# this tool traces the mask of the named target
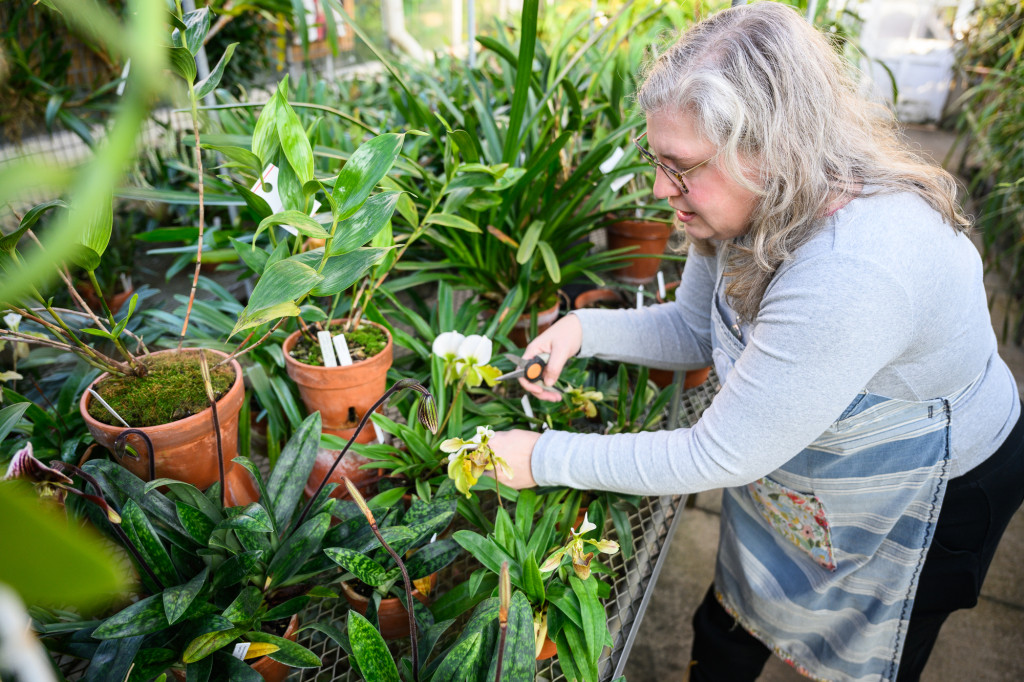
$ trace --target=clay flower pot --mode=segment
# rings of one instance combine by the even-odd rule
[[[209,408],[199,413],[167,424],[140,428],[152,441],[155,458],[155,477],[169,478],[189,483],[203,490],[219,480],[219,469],[217,461],[217,436],[213,427],[213,410]],[[226,484],[226,500],[233,506],[248,504],[258,499],[257,491],[247,471],[231,461],[238,456],[238,419],[245,395],[241,366],[233,359],[230,364],[235,373],[235,380],[228,392],[217,402]],[[80,400],[79,408],[86,425],[96,442],[113,452],[115,440],[126,428],[100,422],[89,414],[88,407],[92,399],[91,393],[86,389]],[[149,465],[144,449],[138,461],[128,458],[118,459],[120,464],[143,480],[149,480]],[[207,350],[208,355],[223,359],[227,354],[213,350]],[[88,387],[93,388],[108,375],[104,373]],[[198,353],[199,349],[182,349],[186,353]],[[178,352],[169,350],[151,354],[156,355]],[[140,446],[138,440],[132,439],[133,446]]]
[[[355,424],[387,390],[386,379],[393,357],[393,344],[391,335],[385,327],[372,322],[363,322],[377,327],[385,333],[387,340],[385,348],[375,356],[356,362],[351,365],[330,368],[305,364],[291,357],[290,353],[299,339],[301,332],[297,330],[287,338],[283,345],[287,374],[297,385],[303,402],[310,413],[317,411],[321,413],[323,433],[344,437],[347,429],[349,436]],[[363,429],[373,435],[372,426],[368,425]]]
[[[390,597],[381,600],[377,615],[381,635],[386,639],[397,639],[409,636],[409,622],[404,598]],[[346,582],[341,582],[341,587],[350,607],[362,615],[366,613],[369,602],[367,598],[357,592]],[[418,590],[414,588],[412,593],[415,598],[425,605],[429,605],[429,598]],[[429,575],[432,592],[437,582],[437,573]]]
[[[689,390],[698,386],[704,383],[708,377],[710,372],[710,366],[693,370],[687,370],[684,375],[683,390]],[[664,388],[668,386],[673,382],[674,374],[671,370],[650,369],[649,376],[659,387]],[[680,283],[679,281],[666,284],[666,297],[678,287]],[[657,294],[656,299],[658,303],[665,303],[666,299]]]
[[[625,301],[620,293],[612,289],[604,288],[596,288],[581,292],[575,298],[573,304],[575,309],[598,308],[603,308],[616,309],[626,307]]]
[[[536,656],[536,660],[540,661],[552,658],[557,652],[557,646],[555,642],[548,637],[546,635],[540,651]]]
[[[629,220],[615,222],[606,228],[608,250],[630,247],[635,247],[631,254],[637,256],[654,256],[634,258],[623,267],[612,271],[612,275],[622,282],[635,285],[648,283],[655,277],[661,262],[660,256],[664,253],[673,230],[670,224],[650,221]]]
[[[369,497],[370,489],[381,477],[380,470],[369,470],[359,468],[364,464],[369,463],[371,460],[358,454],[350,449],[338,463],[328,479],[328,483],[337,483],[338,487],[331,493],[331,497],[339,499],[351,499],[343,480],[348,477],[365,497]],[[310,475],[304,489],[305,495],[310,498],[315,494],[323,478],[330,469],[339,451],[320,448],[318,452]],[[374,441],[376,435],[369,422],[359,434],[354,442],[366,445]],[[356,429],[352,428],[338,435],[347,440]]]
[[[517,347],[524,348],[529,342],[528,334],[530,330],[531,315],[529,313],[521,315],[509,333],[509,339],[513,341]],[[539,334],[547,329],[557,320],[560,307],[560,301],[556,300],[555,304],[551,307],[537,313],[537,334]]]

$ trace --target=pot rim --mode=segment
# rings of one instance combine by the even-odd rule
[[[186,427],[190,427],[197,424],[201,421],[210,421],[213,409],[209,407],[200,412],[178,420],[159,425],[140,427],[125,427],[121,425],[107,424],[96,419],[89,414],[88,407],[92,399],[89,389],[94,388],[100,381],[109,376],[109,372],[104,372],[89,384],[79,400],[79,408],[86,425],[102,430],[115,430],[119,432],[131,428],[137,429],[150,434],[159,434],[168,433]],[[244,382],[242,369],[236,358],[232,358],[229,364],[235,372],[235,379],[228,391],[217,401],[219,412],[223,403],[236,398],[236,395],[244,392]],[[168,349],[152,352],[142,357],[181,352],[198,352],[204,350],[222,357],[228,357],[227,353],[215,349],[203,348],[184,348],[180,349]]]

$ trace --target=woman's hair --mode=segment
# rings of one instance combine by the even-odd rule
[[[685,32],[676,44],[645,67],[636,102],[644,112],[674,111],[693,116],[699,133],[719,150],[715,163],[735,180],[759,196],[748,234],[731,247],[729,255],[730,283],[727,292],[731,305],[743,319],[754,320],[765,290],[778,266],[822,227],[829,206],[841,197],[853,198],[866,186],[870,192],[913,192],[922,198],[956,230],[968,231],[970,224],[958,207],[956,182],[949,173],[916,157],[900,140],[894,117],[884,105],[870,101],[858,92],[849,67],[825,36],[809,25],[793,8],[772,2],[761,2],[720,11]],[[712,254],[715,247],[709,240],[694,240],[701,253]]]

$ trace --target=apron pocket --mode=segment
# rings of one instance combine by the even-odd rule
[[[769,478],[765,477],[748,485],[748,490],[759,512],[772,528],[824,568],[832,571],[836,570],[829,524],[824,506],[816,496],[800,493],[784,486]]]
[[[716,374],[719,380],[719,385],[724,384],[727,377],[733,366],[733,362],[726,352],[719,348],[714,348],[712,352],[712,358]]]

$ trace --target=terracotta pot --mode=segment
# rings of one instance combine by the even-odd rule
[[[92,286],[91,282],[80,282],[75,285],[76,289],[93,312],[102,313],[102,305],[99,297]],[[124,303],[129,300],[134,293],[134,288],[130,288],[129,290],[120,292],[111,296],[105,298],[108,307],[113,314],[117,314]]]
[[[344,437],[345,430],[354,427],[353,422],[361,418],[385,392],[387,372],[392,363],[393,353],[392,337],[386,328],[373,322],[364,322],[380,329],[386,334],[387,346],[377,355],[347,366],[328,368],[304,364],[291,357],[290,352],[299,339],[301,332],[297,330],[284,341],[283,348],[288,376],[297,384],[302,399],[309,413],[319,411],[322,417],[323,433]],[[372,427],[367,427],[372,435]]]
[[[661,262],[660,256],[664,253],[673,230],[672,225],[650,221],[628,220],[613,223],[606,228],[608,250],[636,246],[630,255],[656,256],[634,258],[623,267],[612,271],[612,275],[621,281],[632,285],[646,284],[655,277]]]
[[[377,615],[381,635],[386,639],[397,639],[409,636],[409,622],[404,598],[390,597],[381,600]],[[367,598],[359,594],[345,581],[340,584],[350,607],[365,616],[369,602]],[[424,605],[429,604],[429,598],[414,587],[412,595]],[[429,576],[432,593],[436,586],[438,574],[434,573]]]
[[[372,461],[349,449],[332,473],[327,483],[337,483],[338,487],[331,493],[331,497],[339,499],[351,499],[344,483],[344,478],[349,478],[366,498],[370,489],[380,478],[380,470],[360,469],[362,465]],[[337,456],[338,451],[319,448],[313,468],[305,486],[305,496],[312,497]],[[355,443],[365,444],[375,441],[376,434],[369,421],[356,438]],[[356,429],[350,428],[337,435],[348,441]]]
[[[523,314],[517,321],[510,332],[509,337],[517,347],[524,348],[531,340],[528,336],[530,330],[531,318],[531,314]],[[557,320],[560,307],[560,301],[556,300],[555,304],[551,307],[537,313],[537,334],[539,334],[547,329]]]
[[[536,656],[537,661],[551,659],[557,652],[557,646],[555,642],[548,637],[546,635],[540,651]]]
[[[266,656],[262,656],[250,662],[250,666],[263,677],[265,682],[283,682],[291,672],[291,668]],[[296,639],[296,632],[298,628],[298,615],[292,615],[283,637],[293,643]],[[186,682],[186,671],[171,667],[170,671],[173,677],[180,682]]]
[[[619,308],[626,307],[625,301],[620,293],[614,290],[605,288],[596,288],[582,292],[575,297],[574,302],[574,309],[580,309],[600,307],[600,304],[606,304],[606,307],[610,307]]]
[[[655,296],[657,303],[663,303],[667,302],[669,294],[677,289],[680,284],[679,280],[674,282],[670,282],[665,285],[666,294],[666,298],[662,298],[660,293],[656,293]],[[672,298],[674,301],[674,296]]]
[[[710,371],[710,366],[704,368],[693,370],[687,370],[684,375],[683,386],[683,390],[689,390],[701,385],[708,378]],[[649,377],[657,385],[662,388],[665,388],[672,384],[674,379],[674,372],[670,370],[654,369],[649,369]]]
[[[169,478],[189,483],[203,490],[219,480],[219,467],[216,459],[217,437],[214,431],[212,409],[208,408],[198,414],[167,424],[140,428],[152,441],[155,457],[155,474],[157,478]],[[217,403],[226,480],[226,499],[233,506],[248,504],[258,499],[257,491],[247,471],[231,461],[238,456],[238,427],[239,413],[245,396],[242,371],[237,361],[232,360],[230,364],[235,373],[235,380],[230,389]],[[124,431],[124,427],[105,424],[93,418],[87,410],[93,396],[87,389],[80,399],[80,412],[86,425],[96,442],[113,452],[115,439]],[[144,452],[138,461],[128,458],[118,459],[120,464],[143,480],[149,480],[149,464]],[[208,354],[221,358],[227,357],[225,353],[207,349]],[[108,375],[103,373],[88,388],[93,388]],[[152,353],[158,355],[177,352],[169,350]],[[180,352],[197,353],[198,349],[184,349]],[[130,441],[134,446],[140,446],[137,438]]]

